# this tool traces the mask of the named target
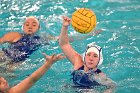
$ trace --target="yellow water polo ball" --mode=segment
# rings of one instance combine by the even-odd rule
[[[71,23],[72,21],[72,26],[77,32],[85,34],[91,32],[96,26],[96,17],[95,13],[91,10],[86,8],[81,8],[77,10],[72,14],[72,19]]]

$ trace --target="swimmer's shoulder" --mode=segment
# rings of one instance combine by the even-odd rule
[[[97,74],[101,76],[105,76],[107,75],[103,72],[101,71],[103,70],[97,69],[95,72],[95,74]]]
[[[106,76],[106,74],[102,72],[100,72],[99,75],[104,76]]]

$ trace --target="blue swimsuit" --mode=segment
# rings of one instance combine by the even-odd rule
[[[41,46],[40,37],[39,36],[35,36],[34,34],[34,36],[23,34],[21,35],[23,35],[21,39],[16,42],[12,43],[9,47],[5,49],[3,47],[3,50],[6,55],[7,56],[12,59],[13,62],[25,61],[26,59],[27,58],[36,50]]]
[[[74,70],[72,73],[73,78],[72,78],[75,85],[82,86],[83,87],[96,86],[101,85],[99,83],[94,80],[94,73],[98,74],[101,73],[101,70],[97,69],[96,71],[90,70],[86,73],[84,71],[84,66],[83,66],[77,70]]]

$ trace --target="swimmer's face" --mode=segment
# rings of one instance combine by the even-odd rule
[[[97,54],[93,52],[90,52],[86,54],[85,58],[86,66],[91,69],[94,68],[96,68],[97,64],[98,64],[99,58]]]
[[[36,33],[39,29],[40,25],[39,27],[39,21],[34,17],[28,17],[25,22],[23,26],[23,29],[26,34],[32,34]]]
[[[0,91],[5,91],[9,89],[9,86],[7,81],[2,77],[0,77]]]

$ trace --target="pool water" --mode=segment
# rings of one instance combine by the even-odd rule
[[[100,29],[104,31],[97,36],[91,37],[87,37],[86,39],[77,41],[71,43],[75,50],[82,54],[85,50],[87,44],[94,41],[98,44],[103,48],[104,61],[102,66],[98,67],[109,77],[116,82],[117,86],[114,93],[140,93],[140,41],[139,43],[140,37],[140,0],[0,0],[0,37],[9,32],[14,31],[22,32],[22,26],[24,19],[28,16],[36,16],[39,20],[41,24],[40,31],[36,34],[42,34],[46,33],[57,36],[60,34],[61,27],[62,21],[62,15],[66,15],[70,17],[74,11],[78,8],[86,7],[87,8],[92,9],[95,13],[97,17],[97,24],[96,29]],[[73,93],[80,92],[80,90],[71,87],[72,83],[70,79],[70,73],[72,70],[72,65],[67,59],[63,59],[65,60],[60,61],[53,65],[45,75],[27,92],[30,93]],[[33,54],[31,56],[27,62],[23,63],[23,65],[15,71],[16,77],[9,77],[7,78],[10,84],[10,85],[14,85],[21,81],[43,64],[44,60],[43,55],[42,57],[41,52],[44,52],[48,54],[58,53],[62,52],[59,46],[58,42],[51,42],[51,45],[42,47],[41,49],[37,51]],[[69,34],[75,33],[71,25],[69,29]],[[0,48],[6,46],[5,44],[0,46]]]

